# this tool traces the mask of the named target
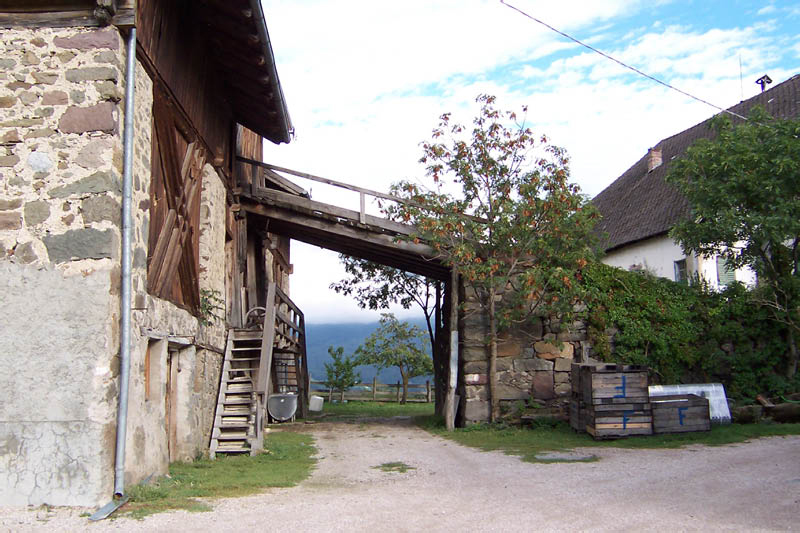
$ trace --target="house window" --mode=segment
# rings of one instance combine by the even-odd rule
[[[687,262],[685,258],[674,262],[674,281],[681,283],[687,283],[688,281]]]
[[[717,256],[716,260],[717,264],[717,273],[718,285],[721,287],[726,287],[735,282],[735,271],[727,260],[721,256]]]

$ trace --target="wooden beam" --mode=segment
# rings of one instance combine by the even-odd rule
[[[365,222],[361,223],[362,217],[360,212],[316,201],[275,190],[265,189],[258,192],[258,199],[268,204],[314,215],[321,214],[348,220],[354,223],[370,227],[373,232],[389,232],[397,235],[412,236],[415,230],[414,226],[399,223],[383,218],[365,214],[363,218]]]
[[[269,394],[269,389],[275,331],[275,314],[276,310],[275,297],[275,283],[270,283],[268,286],[264,320],[259,370],[256,386],[256,392],[260,395],[264,395],[264,403],[265,407]]]
[[[292,193],[308,198],[309,194],[306,190],[275,172],[269,169],[262,169],[267,180],[277,185],[282,188],[286,189],[286,191]]]
[[[355,241],[362,242],[365,246],[374,245],[403,251],[422,258],[435,259],[436,255],[434,249],[426,245],[398,239],[394,236],[366,229],[355,228],[344,224],[331,222],[323,219],[282,209],[278,206],[270,206],[255,204],[241,204],[245,210],[271,218],[277,221],[293,224],[299,227],[307,227],[350,238]]]
[[[40,27],[52,27],[56,28],[67,27],[100,27],[98,20],[94,16],[93,9],[85,11],[28,12],[0,12],[0,27],[4,28],[21,27],[25,28]]]
[[[458,349],[459,345],[458,338],[458,292],[459,286],[458,273],[456,269],[452,267],[450,279],[450,336],[449,365],[447,389],[445,401],[445,423],[447,431],[453,431],[455,427],[455,416],[457,408],[455,404],[455,390],[457,385],[458,369]]]
[[[305,219],[301,217],[293,221],[284,220],[287,216],[283,210],[260,205],[243,204],[243,209],[255,214],[271,218],[271,231],[306,243],[407,271],[431,278],[442,280],[447,279],[449,270],[438,262],[436,258],[423,255],[416,251],[393,247],[391,238],[388,245],[380,245],[373,242],[365,242],[363,236],[365,230],[353,229],[333,222],[325,221],[312,227],[305,225]]]
[[[299,177],[326,184],[350,190],[356,192],[368,194],[372,196],[389,200],[401,203],[409,203],[407,200],[391,195],[342,182],[314,175],[285,168],[254,160],[241,157],[237,157],[237,159],[246,163],[259,166],[274,171],[282,172]]]

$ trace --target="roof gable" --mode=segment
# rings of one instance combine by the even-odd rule
[[[710,118],[684,131],[660,141],[654,148],[661,149],[663,164],[648,173],[647,154],[643,157],[594,198],[593,202],[603,218],[597,225],[597,231],[607,235],[605,247],[607,251],[638,241],[666,233],[680,220],[689,216],[689,205],[687,199],[676,189],[664,181],[671,161],[683,155],[687,148],[700,138],[712,138]],[[780,84],[730,108],[731,112],[745,116],[754,105],[762,105],[774,118],[794,118],[800,115],[800,73]],[[733,117],[733,123],[739,123],[743,120]]]

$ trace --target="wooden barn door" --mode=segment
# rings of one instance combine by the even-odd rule
[[[199,228],[200,200],[202,185],[202,170],[206,160],[204,151],[196,140],[191,138],[188,128],[183,127],[165,91],[156,85],[154,89],[152,174],[148,269],[148,291],[155,296],[169,300],[192,311],[197,311],[199,304],[198,272],[199,268]]]

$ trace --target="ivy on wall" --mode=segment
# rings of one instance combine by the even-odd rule
[[[723,382],[729,397],[740,399],[752,398],[759,393],[777,395],[800,388],[797,378],[791,381],[782,376],[781,365],[787,346],[785,328],[770,320],[763,308],[753,302],[751,293],[738,283],[721,292],[712,292],[701,283],[687,285],[641,273],[627,272],[601,264],[593,264],[585,271],[584,280],[588,294],[585,316],[588,336],[597,359],[610,362],[648,365],[653,382],[666,384],[700,382]]]

